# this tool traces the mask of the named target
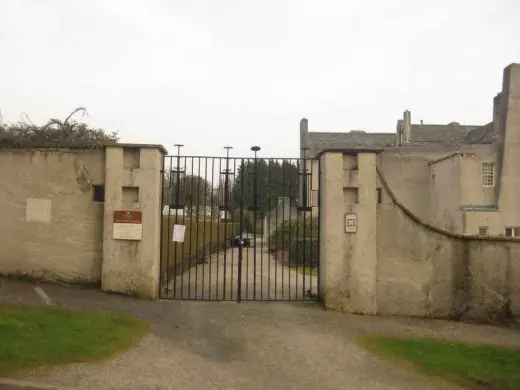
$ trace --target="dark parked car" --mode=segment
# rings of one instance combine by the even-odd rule
[[[234,247],[240,247],[238,246],[249,247],[251,244],[251,242],[249,238],[242,237],[244,238],[241,239],[238,235],[231,239],[231,246]]]

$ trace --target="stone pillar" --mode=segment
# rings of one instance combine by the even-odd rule
[[[351,150],[348,155],[341,152],[324,152],[321,157],[322,172],[321,177],[320,230],[320,277],[319,292],[327,308],[361,314],[376,315],[378,311],[377,299],[377,190],[376,151],[359,153]],[[350,222],[347,230],[347,215]]]
[[[406,110],[403,114],[403,143],[407,143],[411,142],[411,115],[410,111]]]
[[[343,192],[344,182],[343,156],[341,152],[326,152],[321,155],[320,212],[320,266],[319,295],[323,298],[325,307],[336,310],[346,310],[348,305],[348,292],[346,284],[348,275],[348,265],[345,258],[344,225],[344,196]]]
[[[494,136],[498,136],[500,135],[500,131],[501,125],[500,127],[501,111],[501,93],[499,93],[494,97],[493,102],[493,124],[492,122],[493,134]]]
[[[403,142],[403,120],[401,119],[399,119],[396,126],[396,147],[402,146]]]
[[[358,203],[355,208],[357,217],[357,233],[350,233],[350,239],[349,270],[350,312],[373,315],[377,315],[377,184],[376,153],[359,153],[357,157],[358,167]]]
[[[308,136],[309,138],[308,131],[308,119],[304,118],[302,118],[300,122],[300,157],[302,160],[305,156],[304,155],[304,149],[310,148]]]
[[[499,169],[500,176],[497,181],[500,180],[500,189],[498,202],[501,213],[501,217],[505,227],[519,226],[520,222],[520,204],[518,201],[518,189],[520,186],[520,155],[518,151],[520,150],[520,64],[512,64],[504,69],[503,83],[502,92],[500,98],[500,131],[504,141],[502,145],[503,149],[501,170]]]
[[[160,267],[161,209],[162,177],[163,157],[166,152],[162,147],[157,146],[119,144],[106,147],[104,222],[102,279],[102,290],[154,299],[158,297]]]

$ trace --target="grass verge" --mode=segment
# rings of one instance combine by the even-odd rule
[[[418,368],[424,373],[443,378],[473,389],[486,389],[515,390],[520,389],[520,349],[460,342],[452,342],[429,339],[406,339],[374,335],[364,335],[358,337],[358,343],[370,351],[394,360],[412,363],[414,367]]]
[[[47,308],[8,304],[1,303],[0,308],[0,376],[8,376],[20,370],[76,362],[103,360],[117,353],[128,349],[140,340],[149,329],[150,323],[146,320],[136,318],[130,315],[118,313],[68,310],[57,308]]]
[[[317,276],[318,272],[317,267],[302,266],[300,265],[292,268],[296,268],[297,272],[303,275],[316,276]]]

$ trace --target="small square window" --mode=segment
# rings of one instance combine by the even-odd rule
[[[494,187],[495,183],[495,164],[493,163],[483,163],[482,166],[482,183],[483,187]]]
[[[488,234],[488,227],[479,227],[479,236],[487,236]]]
[[[93,185],[93,201],[102,203],[104,202],[105,194],[105,185]]]

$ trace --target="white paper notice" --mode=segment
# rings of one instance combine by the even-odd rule
[[[184,225],[174,225],[173,230],[173,241],[176,242],[184,242],[185,228],[187,227]]]

